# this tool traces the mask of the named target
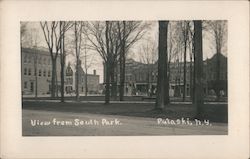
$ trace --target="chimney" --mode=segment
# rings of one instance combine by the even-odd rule
[[[96,75],[96,70],[93,70],[93,74]]]

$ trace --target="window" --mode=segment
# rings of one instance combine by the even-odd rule
[[[44,58],[43,63],[45,66],[46,64],[46,58]]]
[[[32,81],[30,84],[30,91],[33,92],[34,88],[34,83]]]
[[[139,80],[141,81],[142,80],[142,76],[140,72],[139,74]]]
[[[31,63],[31,56],[28,56],[28,63]]]
[[[48,77],[52,76],[51,75],[50,69],[48,72]]]
[[[31,68],[29,68],[28,71],[28,75],[31,75]]]
[[[24,58],[24,63],[27,63],[27,55],[25,55]]]
[[[24,75],[27,75],[27,68],[24,68]]]
[[[27,82],[25,80],[24,84],[24,88],[27,88]]]
[[[40,56],[38,62],[40,65],[42,61],[41,57]]]
[[[48,65],[52,64],[51,63],[50,59],[48,57]]]
[[[46,70],[43,71],[43,76],[46,77]]]
[[[43,71],[39,70],[39,76],[41,76],[42,72]]]
[[[51,88],[51,84],[49,84],[49,92],[50,94],[52,89]]]

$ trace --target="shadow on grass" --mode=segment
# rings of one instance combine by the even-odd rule
[[[114,115],[127,116],[136,117],[159,118],[179,119],[182,118],[190,118],[191,120],[195,118],[194,109],[191,104],[169,104],[165,110],[154,109],[154,104],[150,103],[121,103],[117,104],[113,103],[112,104],[92,103],[84,103],[74,102],[66,103],[68,102],[62,103],[53,102],[39,101],[23,101],[22,106],[23,109],[33,110],[61,112],[74,113],[88,113],[93,114]],[[202,119],[210,120],[212,122],[219,122],[228,123],[228,113],[227,104],[205,104],[203,107]]]

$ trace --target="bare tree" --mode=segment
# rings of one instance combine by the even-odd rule
[[[105,70],[105,76],[104,78],[106,90],[105,97],[105,103],[109,103],[110,93],[110,83],[111,85],[111,95],[116,97],[117,80],[115,74],[118,62],[120,65],[120,100],[123,100],[123,95],[125,75],[125,63],[126,55],[130,47],[137,41],[141,38],[144,32],[142,28],[146,26],[141,25],[140,21],[107,21],[103,22],[89,22],[86,29],[84,33],[91,45],[90,44],[89,48],[96,50],[102,58],[104,62]]]
[[[168,25],[169,21],[159,21],[159,35],[158,54],[158,68],[157,87],[156,108],[157,109],[164,109],[165,105],[169,103],[169,92],[168,86],[170,85],[166,84],[169,82],[167,76],[167,63],[168,59],[167,54],[167,41]]]
[[[76,64],[76,100],[79,100],[79,86],[80,78],[79,73],[81,65],[80,55],[81,53],[82,38],[82,34],[83,26],[84,25],[83,22],[75,21],[74,24],[74,28],[75,44],[75,48]]]
[[[118,58],[120,50],[120,42],[118,38],[118,30],[116,24],[118,23],[114,21],[107,21],[103,22],[97,21],[95,22],[90,22],[86,24],[86,28],[84,30],[84,34],[87,39],[90,43],[89,48],[94,50],[99,53],[103,60],[105,72],[104,76],[105,88],[105,103],[108,104],[110,100],[110,84],[112,84],[112,88],[111,92],[114,94],[116,87],[114,84],[114,73]]]
[[[186,74],[187,68],[186,70],[187,54],[187,49],[189,38],[189,21],[183,21],[185,22],[181,23],[182,31],[182,35],[184,47],[184,58],[183,73],[184,73],[183,78],[183,101],[185,101],[186,93]]]
[[[202,47],[203,49],[202,40],[202,21],[200,20],[194,20],[194,47],[195,59],[194,63],[195,71],[195,92],[194,103],[197,117],[201,117],[202,110],[203,104],[203,85],[202,81],[203,73],[203,52]]]
[[[59,28],[61,33],[60,44],[60,56],[61,72],[60,71],[61,79],[61,102],[64,102],[64,85],[65,67],[66,58],[65,41],[65,35],[66,31],[68,31],[72,26],[72,22],[70,22],[60,21],[60,28]]]
[[[189,32],[190,28],[190,21],[175,21],[177,22],[173,22],[174,29],[173,27],[172,31],[173,29],[173,36],[170,40],[169,38],[169,44],[170,42],[169,49],[170,51],[173,50],[174,54],[178,59],[178,79],[177,79],[179,84],[178,88],[178,92],[180,92],[179,88],[180,90],[181,86],[182,88],[182,100],[185,101],[186,95],[186,91],[187,81],[186,76],[187,78],[186,72],[187,74],[187,55],[188,49],[187,51],[190,41],[190,36]],[[182,86],[181,83],[182,71],[183,73],[183,88]],[[171,61],[171,59],[173,53],[169,55]],[[182,64],[183,61],[183,66]]]
[[[44,22],[40,22],[40,25],[42,29],[44,36],[46,42],[48,47],[51,58],[52,64],[52,68],[51,87],[51,97],[55,97],[56,96],[57,88],[56,89],[57,83],[56,77],[57,71],[57,59],[61,46],[61,42],[62,34],[60,30],[59,29],[59,22],[55,21],[48,22],[46,21]]]
[[[194,23],[190,23],[189,32],[189,39],[188,46],[189,50],[190,64],[190,93],[191,101],[194,102],[194,91],[195,75],[195,68],[193,66],[193,62],[195,58],[194,53],[194,29],[192,24]]]
[[[221,69],[221,63],[220,59],[222,54],[222,48],[225,47],[226,43],[225,44],[227,37],[227,32],[226,21],[224,20],[217,20],[215,21],[206,21],[207,25],[208,23],[208,28],[207,28],[213,36],[214,43],[216,54],[216,79],[214,89],[215,87],[215,92],[217,97],[217,101],[220,97],[220,83],[221,77],[220,79]]]
[[[146,64],[147,72],[147,90],[151,90],[147,92],[149,97],[152,93],[151,91],[152,91],[150,83],[153,81],[151,81],[151,77],[153,70],[153,66],[157,60],[157,47],[154,41],[150,40],[151,39],[146,39],[147,42],[143,44],[140,50],[140,61],[145,64]]]
[[[182,23],[183,22],[177,21],[171,21],[169,27],[169,31],[168,44],[169,66],[172,59],[173,60],[175,69],[177,71],[175,74],[175,86],[174,95],[177,96],[181,96],[181,82],[182,70],[183,68],[181,64],[182,64],[182,58],[184,50],[183,44],[184,44],[183,40]],[[171,72],[169,68],[169,79],[171,76]]]
[[[142,38],[146,31],[146,27],[147,28],[151,25],[147,23],[143,23],[142,21],[119,21],[117,22],[118,32],[118,36],[120,43],[120,51],[119,56],[120,76],[120,80],[119,95],[120,101],[123,101],[124,93],[125,74],[126,60],[126,56],[130,47],[132,47],[136,42]]]
[[[95,61],[95,57],[94,54],[89,53],[88,47],[87,46],[87,42],[85,38],[84,47],[84,53],[82,57],[80,58],[83,58],[84,63],[85,79],[85,96],[89,95],[88,94],[88,72],[89,68],[93,65]]]
[[[168,69],[167,67],[168,73],[168,88],[170,88],[171,73],[171,69],[170,67],[171,63],[175,65],[172,67],[176,67],[178,64],[179,52],[178,53],[179,45],[180,37],[179,39],[180,29],[179,31],[177,26],[176,28],[176,22],[174,21],[170,21],[168,25],[168,40],[167,38],[168,46]],[[177,73],[175,76],[177,77]],[[176,80],[175,80],[176,82],[178,81]]]

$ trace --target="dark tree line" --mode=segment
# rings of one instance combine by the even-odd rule
[[[69,36],[73,37],[73,41],[75,48],[74,50],[76,58],[76,74],[78,82],[80,59],[83,45],[85,45],[88,49],[96,51],[102,58],[104,64],[105,74],[104,80],[105,82],[105,103],[109,103],[111,97],[116,97],[119,91],[119,99],[120,101],[124,100],[124,89],[125,79],[126,61],[127,55],[132,46],[143,37],[148,28],[150,28],[150,24],[142,21],[101,21],[83,22],[79,21],[75,22],[55,21],[46,22],[39,22],[51,57],[52,65],[51,88],[51,97],[56,97],[57,91],[57,76],[56,72],[57,68],[56,62],[59,56],[61,69],[60,73],[61,79],[61,101],[64,102],[64,73],[66,57],[65,38]],[[202,105],[203,101],[202,70],[203,61],[202,52],[202,30],[206,29],[210,30],[212,37],[213,35],[217,59],[216,68],[217,68],[216,77],[217,84],[219,84],[220,78],[220,59],[219,57],[225,44],[226,32],[226,21],[183,21],[179,22],[172,28],[176,28],[174,32],[168,27],[172,26],[172,21],[159,21],[158,46],[158,68],[157,89],[156,108],[164,109],[165,106],[169,104],[169,91],[170,69],[169,67],[171,60],[179,56],[184,61],[183,70],[184,83],[183,96],[183,101],[185,101],[186,94],[185,90],[186,86],[187,53],[189,52],[190,62],[190,84],[192,100],[199,112],[199,105]],[[21,29],[21,36],[25,33],[26,29],[24,24]],[[76,90],[76,99],[79,99],[79,91],[77,85]],[[150,47],[144,47],[144,52],[146,53]],[[215,90],[218,98],[219,96],[219,90]],[[148,73],[150,73],[150,69],[148,69]],[[121,76],[117,76],[118,72]],[[67,32],[72,32],[70,33],[66,35]]]
[[[167,41],[168,25],[169,21],[159,21],[159,35],[158,54],[158,69],[157,88],[156,109],[164,109],[165,105],[167,105],[169,102],[169,90],[168,88],[169,84],[169,80],[167,77],[167,70],[168,68],[167,63],[168,59],[167,52]]]
[[[84,30],[84,34],[90,43],[89,47],[99,53],[103,60],[105,72],[104,76],[105,88],[105,103],[109,103],[110,99],[110,96],[116,98],[117,92],[117,82],[118,80],[116,76],[118,72],[118,65],[120,73],[119,94],[119,100],[123,101],[124,94],[125,72],[126,63],[126,59],[128,51],[131,47],[135,43],[140,39],[141,39],[145,32],[148,25],[140,21],[107,21],[103,22],[97,21],[99,22],[90,22],[86,23],[86,29]]]
[[[60,21],[54,21],[50,22],[44,21],[46,22],[40,22],[40,25],[42,29],[46,43],[47,43],[48,49],[51,57],[52,65],[51,87],[51,97],[56,97],[56,94],[58,90],[57,85],[57,62],[58,54],[60,57],[60,61],[61,69],[60,74],[61,72],[61,101],[64,102],[64,76],[65,60],[66,56],[65,49],[65,43],[64,43],[66,31],[71,28],[71,24],[70,22]]]
[[[169,80],[167,72],[168,72],[167,69],[170,69],[167,64],[168,59],[168,55],[167,51],[168,51],[167,45],[168,27],[169,21],[159,21],[159,36],[158,57],[159,55],[158,62],[158,69],[157,88],[156,109],[161,109],[163,110],[169,103],[169,92],[168,94],[169,88],[168,89],[169,84]],[[194,20],[196,21],[193,21],[194,25],[194,33],[193,37],[194,51],[195,58],[194,63],[195,72],[194,79],[195,79],[194,88],[195,92],[194,97],[194,103],[195,111],[197,116],[201,116],[200,115],[202,111],[203,101],[203,85],[202,80],[203,76],[203,52],[202,47],[203,49],[202,42],[202,21],[198,20]],[[183,33],[184,37],[187,36],[187,35],[186,31],[189,30],[185,28],[184,32]],[[186,43],[187,39],[185,37],[184,40],[184,44],[186,50]],[[185,50],[184,53],[186,52]]]

